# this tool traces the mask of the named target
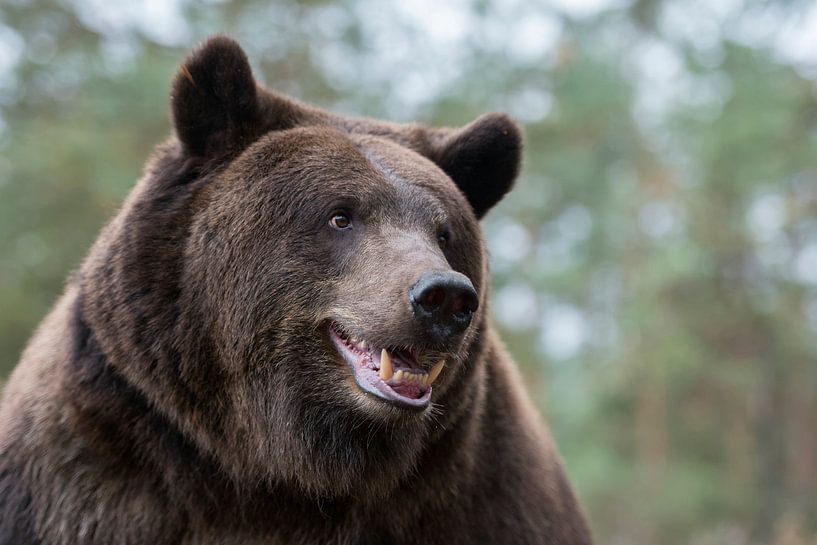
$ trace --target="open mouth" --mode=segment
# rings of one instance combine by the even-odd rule
[[[329,329],[329,335],[346,362],[351,368],[358,386],[366,392],[397,405],[418,409],[424,408],[429,404],[432,390],[432,383],[437,379],[445,364],[445,360],[441,358],[428,369],[419,362],[419,354],[412,350],[392,347],[374,347],[367,341],[346,333],[336,324],[332,324]]]

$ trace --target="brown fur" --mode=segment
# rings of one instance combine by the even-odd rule
[[[221,543],[507,543],[590,544],[589,534],[555,450],[486,314],[487,264],[478,219],[509,190],[517,173],[521,150],[520,129],[504,115],[489,114],[458,130],[339,117],[292,101],[256,85],[243,52],[232,40],[217,36],[191,55],[174,81],[172,99],[176,136],[158,148],[141,181],[99,239],[30,343],[7,386],[0,407],[0,544]],[[327,337],[327,323],[337,320],[377,345],[420,345],[449,354],[449,362],[434,388],[431,407],[411,412],[361,393]],[[427,270],[456,270],[471,278],[481,302],[468,331],[444,344],[433,344],[413,321],[406,291]],[[326,219],[337,208],[353,210],[355,229],[346,235],[326,228]],[[451,236],[444,252],[435,243],[443,226]]]

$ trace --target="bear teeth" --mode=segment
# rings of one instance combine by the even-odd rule
[[[350,336],[344,339],[349,347],[360,353],[367,353],[369,350],[369,345],[367,341],[358,338],[354,336]]]
[[[445,366],[446,360],[444,356],[427,372],[415,372],[407,370],[399,370],[395,371],[392,357],[387,348],[382,348],[380,355],[380,367],[376,370],[380,379],[392,385],[412,383],[422,387],[430,387],[437,379]],[[337,332],[350,350],[364,356],[370,355],[371,345],[365,340],[355,336]],[[419,353],[417,359],[425,363],[429,358],[423,353]],[[428,356],[434,357],[429,352]]]
[[[393,384],[408,383],[415,383],[419,385],[426,386],[430,386],[429,375],[426,373],[414,373],[402,370],[399,370],[394,374],[392,382]]]
[[[391,358],[387,350],[384,347],[381,352],[381,358],[379,374],[381,380],[386,381],[392,378],[394,372],[392,363]]]
[[[445,364],[445,359],[441,359],[437,364],[435,364],[429,373],[420,372],[414,373],[410,371],[402,370],[394,371],[392,360],[388,350],[384,348],[381,352],[381,356],[379,374],[380,379],[385,382],[391,380],[392,384],[407,383],[414,383],[426,387],[430,386],[439,376]]]
[[[442,371],[445,364],[445,359],[443,358],[436,364],[434,366],[431,370],[428,376],[428,380],[427,385],[433,383],[438,377]]]

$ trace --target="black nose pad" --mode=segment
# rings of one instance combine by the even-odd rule
[[[409,291],[409,297],[415,317],[421,325],[438,340],[443,341],[456,334],[463,332],[470,324],[473,314],[477,310],[479,303],[477,294],[470,280],[464,274],[450,271],[448,272],[425,272]]]

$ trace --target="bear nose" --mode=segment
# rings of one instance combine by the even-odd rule
[[[464,331],[470,324],[473,314],[477,310],[479,303],[477,294],[470,280],[463,274],[451,271],[443,272],[434,271],[424,273],[409,291],[409,297],[415,318],[437,341],[444,341],[455,335]]]

